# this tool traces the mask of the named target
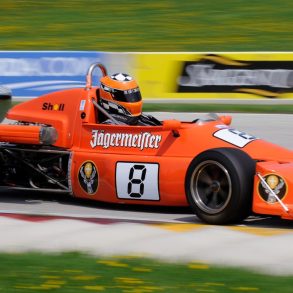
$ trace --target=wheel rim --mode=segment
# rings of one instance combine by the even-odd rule
[[[190,188],[192,196],[198,208],[205,212],[209,214],[216,214],[220,212],[225,209],[229,202],[231,197],[232,192],[232,188],[231,179],[229,174],[227,170],[223,165],[216,161],[209,160],[201,163],[196,167],[192,175]]]

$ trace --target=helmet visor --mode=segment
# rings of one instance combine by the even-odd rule
[[[127,90],[118,90],[114,89],[112,93],[111,93],[114,100],[122,102],[136,102],[141,101],[142,98],[141,95],[139,88],[138,87],[133,89]]]
[[[141,94],[139,89],[138,87],[131,89],[125,90],[121,90],[110,88],[102,84],[101,83],[101,87],[106,91],[111,93],[113,100],[119,101],[122,102],[137,102],[142,100]]]

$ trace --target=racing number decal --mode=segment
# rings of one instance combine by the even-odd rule
[[[146,175],[146,169],[145,165],[133,165],[130,170],[129,175],[128,189],[128,193],[130,197],[140,198],[143,196],[144,192],[144,182]],[[140,171],[140,175],[139,173],[138,176],[140,178],[135,178],[134,174],[135,172],[136,171]],[[136,184],[137,186],[138,192],[133,192],[134,189],[135,191]]]
[[[239,131],[235,129],[231,129],[227,128],[229,129],[223,129],[219,130],[214,133],[214,136],[220,139],[239,147],[243,148],[245,146],[249,143],[259,138],[252,136],[244,132]]]
[[[116,166],[116,189],[118,198],[127,199],[152,200],[159,200],[158,175],[159,165],[155,163],[138,163],[118,162]]]

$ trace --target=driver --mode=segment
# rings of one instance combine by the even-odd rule
[[[132,77],[127,74],[123,73],[117,73],[110,76],[107,75],[102,77],[100,80],[101,83],[99,91],[99,97],[100,95],[99,103],[102,108],[106,111],[117,121],[122,124],[133,125],[145,125],[143,126],[151,125],[149,126],[161,125],[161,122],[157,120],[157,119],[150,115],[146,115],[142,113],[142,106],[143,104],[141,94],[137,83]],[[99,113],[101,123],[106,124],[111,124],[114,122],[112,120],[107,118],[103,113]]]

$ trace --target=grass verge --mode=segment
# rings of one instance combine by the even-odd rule
[[[187,103],[176,103],[172,104],[166,103],[144,103],[143,110],[145,112],[195,112],[212,113],[210,112],[219,113],[263,113],[272,114],[276,113],[293,114],[293,104],[281,105],[253,105],[249,104],[245,105],[237,104],[209,104]],[[12,101],[7,100],[0,103],[0,120],[4,118],[5,113],[7,112],[9,108],[19,103],[19,102]]]
[[[85,50],[108,51],[266,51],[290,51],[293,47],[292,32],[293,28],[292,13],[292,0],[279,1],[275,0],[262,1],[258,0],[248,2],[243,0],[234,1],[228,0],[201,1],[155,0],[143,1],[131,0],[125,1],[65,0],[61,1],[55,0],[31,1],[17,0],[12,1],[2,0],[0,6],[1,26],[0,30],[1,36],[0,42],[1,50]]]
[[[256,105],[248,104],[250,105],[230,104],[214,104],[182,103],[175,104],[161,103],[145,103],[142,109],[146,112],[211,112],[222,113],[220,112],[231,113],[235,112],[244,113],[285,113],[289,114],[293,113],[293,104],[281,105]]]
[[[271,276],[256,273],[241,269],[217,267],[202,263],[195,263],[181,264],[162,262],[136,257],[102,258],[76,253],[50,254],[28,253],[26,254],[0,254],[0,291],[5,293],[16,292],[40,292],[47,291],[64,293],[75,292],[131,292],[135,293],[152,292],[267,292],[292,292],[293,277]]]

